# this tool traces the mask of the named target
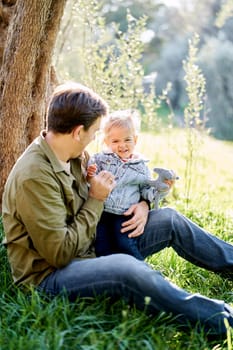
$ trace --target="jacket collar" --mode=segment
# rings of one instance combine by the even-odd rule
[[[135,158],[131,158],[127,160],[128,163],[132,163],[149,162],[149,160],[145,159],[141,154],[137,154],[137,157]],[[124,161],[115,153],[114,153],[110,150],[104,150],[103,153],[104,155],[108,155],[111,156],[116,159],[122,162]]]
[[[46,131],[44,129],[42,132],[41,130],[40,136],[39,136],[35,139],[35,143],[38,144],[43,152],[47,157],[52,166],[55,173],[62,172],[66,171],[54,153],[51,148],[45,140]]]

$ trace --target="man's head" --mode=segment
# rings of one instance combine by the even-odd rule
[[[65,161],[80,156],[90,142],[95,139],[95,136],[100,127],[101,117],[107,115],[108,107],[105,101],[98,95],[90,89],[82,85],[75,83],[70,83],[59,86],[54,92],[49,103],[47,114],[47,132],[45,138],[56,155],[58,159]]]
[[[107,103],[98,95],[90,89],[80,84],[74,83],[68,83],[58,86],[55,90],[50,100],[47,112],[47,127],[48,131],[52,131],[54,133],[69,134],[78,126],[82,125],[86,132],[89,128],[98,118],[107,114],[108,108]]]

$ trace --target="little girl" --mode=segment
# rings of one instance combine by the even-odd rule
[[[97,226],[95,247],[97,256],[106,255],[119,252],[130,254],[141,260],[144,259],[137,247],[137,238],[129,238],[127,234],[121,233],[122,223],[130,218],[124,216],[124,212],[128,210],[130,206],[142,200],[153,202],[155,195],[155,188],[149,186],[145,183],[151,178],[150,172],[146,164],[147,161],[141,156],[134,152],[137,141],[137,129],[136,131],[137,116],[129,110],[115,112],[108,117],[104,127],[104,141],[108,150],[96,154],[92,157],[87,170],[87,179],[102,170],[109,170],[115,177],[116,185],[104,203],[104,210]]]

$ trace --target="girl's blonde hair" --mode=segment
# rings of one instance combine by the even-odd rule
[[[134,110],[119,110],[112,113],[108,115],[105,119],[103,129],[105,135],[109,135],[108,134],[112,128],[113,127],[124,127],[131,131],[136,135],[140,130],[140,116],[138,112]]]

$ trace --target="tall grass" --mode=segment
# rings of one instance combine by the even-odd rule
[[[205,132],[205,124],[201,117],[201,112],[203,108],[203,103],[205,95],[205,79],[200,69],[197,64],[197,55],[198,51],[197,47],[198,45],[199,39],[198,35],[194,35],[194,37],[189,43],[189,52],[188,59],[184,63],[185,76],[184,79],[187,83],[186,90],[188,97],[188,103],[184,111],[184,118],[186,130],[186,136],[187,150],[185,172],[185,198],[187,206],[189,205],[192,185],[193,179],[194,181],[193,171],[196,164],[196,158],[199,152],[202,143],[201,138],[202,133]]]
[[[0,350],[40,350],[44,349],[61,350],[71,349],[90,350],[119,350],[123,349],[154,350],[179,349],[186,350],[231,349],[233,334],[230,329],[227,337],[220,339],[211,339],[203,332],[199,332],[194,328],[181,329],[175,322],[171,316],[162,313],[152,317],[141,311],[129,307],[121,300],[113,304],[108,300],[101,297],[94,299],[79,299],[74,303],[69,303],[66,297],[57,297],[52,300],[47,299],[34,290],[24,293],[13,286],[5,249],[1,245],[0,250],[1,269],[0,274],[1,280],[0,289],[1,293],[0,304]],[[203,152],[200,156],[198,164],[194,171],[193,195],[187,210],[184,201],[185,146],[186,136],[182,130],[171,130],[167,132],[162,132],[158,135],[143,133],[139,138],[138,150],[142,152],[150,160],[149,167],[163,166],[175,169],[180,177],[164,205],[172,206],[183,212],[193,220],[218,236],[233,243],[233,214],[232,210],[233,176],[233,144],[217,141],[208,137],[203,138]],[[198,292],[210,297],[222,299],[233,304],[233,287],[232,282],[205,270],[197,267],[185,261],[169,248],[148,258],[148,262],[175,283],[191,292]],[[91,152],[95,151],[96,144],[90,147]],[[4,234],[1,226],[0,235]]]

